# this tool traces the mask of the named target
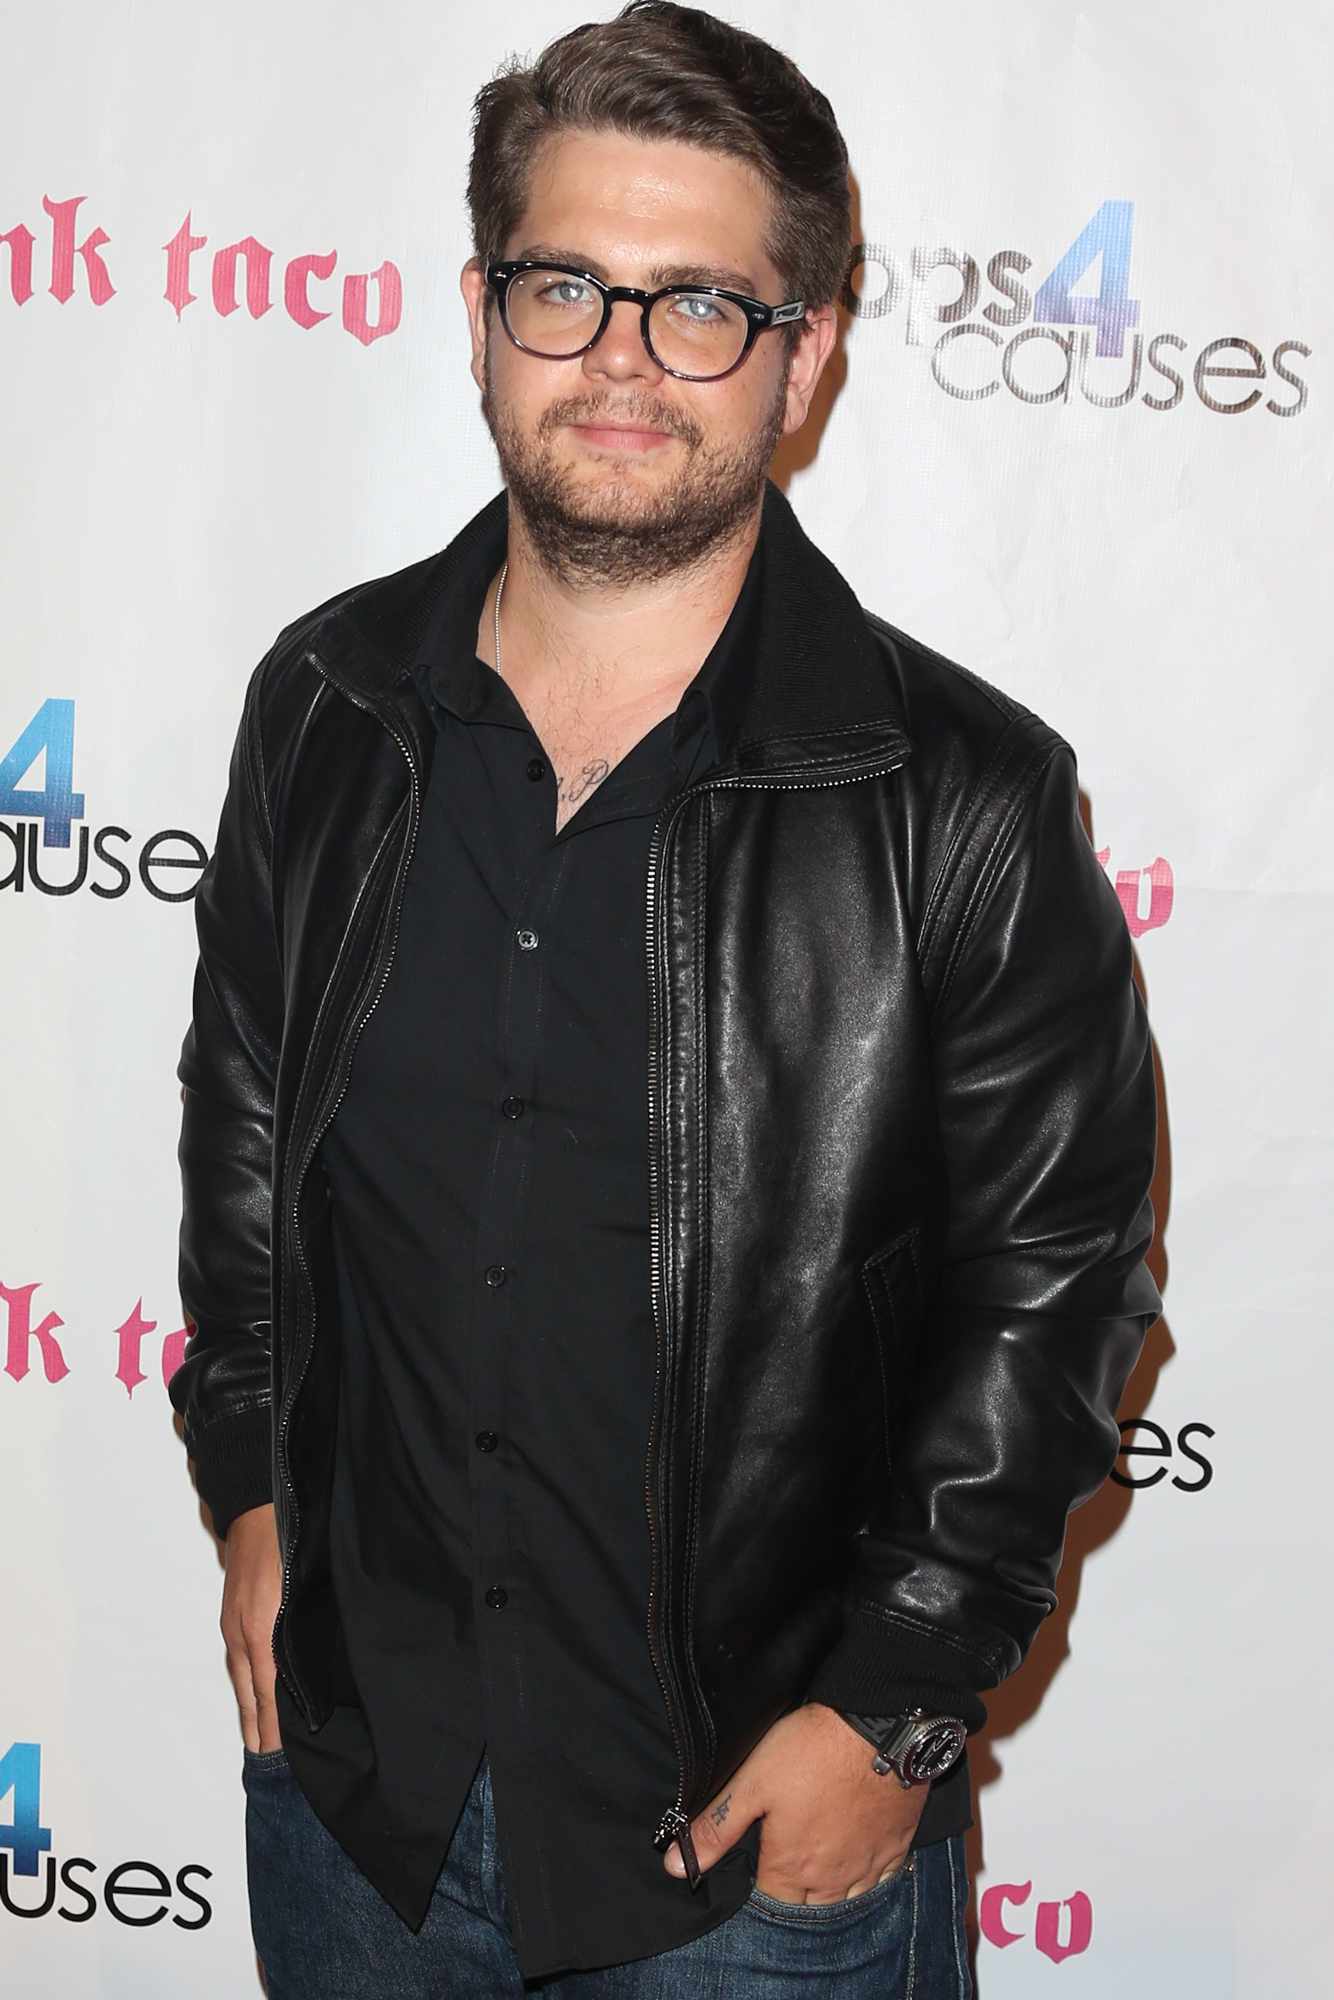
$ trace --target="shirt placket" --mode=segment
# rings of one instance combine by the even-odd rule
[[[556,789],[545,761],[533,755],[533,741],[504,730],[497,748],[507,769],[516,862],[497,978],[495,1132],[479,1204],[474,1283],[477,1292],[469,1422],[476,1556],[474,1583],[486,1725],[493,1757],[522,1759],[528,1751],[522,1629],[527,1617],[522,1564],[528,1544],[515,1477],[523,1445],[506,1430],[511,1413],[523,1405],[514,1391],[536,1312],[525,1227],[541,1052],[543,1019],[567,848],[551,839]]]

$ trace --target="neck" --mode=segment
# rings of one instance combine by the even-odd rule
[[[611,705],[624,705],[690,679],[711,651],[740,593],[759,532],[762,498],[734,536],[715,545],[700,562],[664,577],[627,585],[571,580],[553,574],[538,554],[524,519],[511,500],[502,614],[503,677],[520,693],[540,694],[557,681],[577,686],[584,698],[595,692]],[[494,667],[493,615],[499,577],[492,579],[478,623],[479,655]]]

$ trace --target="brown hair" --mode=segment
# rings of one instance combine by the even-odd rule
[[[530,68],[513,57],[476,95],[467,193],[475,252],[482,260],[499,257],[525,208],[531,166],[542,142],[566,129],[613,130],[638,138],[682,141],[737,158],[751,166],[769,190],[774,204],[766,252],[791,295],[817,307],[836,299],[844,286],[852,248],[847,149],[828,99],[808,81],[792,60],[760,38],[700,10],[661,0],[631,0],[612,21],[582,25],[549,44]]]

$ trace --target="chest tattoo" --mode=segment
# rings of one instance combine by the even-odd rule
[[[558,796],[561,801],[573,805],[579,802],[606,777],[610,768],[609,761],[603,757],[586,761],[568,774],[561,777],[558,783]]]

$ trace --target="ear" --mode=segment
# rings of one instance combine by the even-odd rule
[[[485,358],[488,333],[488,302],[490,294],[486,281],[484,265],[480,258],[474,257],[465,262],[460,275],[460,288],[467,308],[471,345],[471,371],[479,389],[485,389]]]
[[[833,350],[837,335],[837,313],[833,303],[807,310],[802,330],[791,359],[788,375],[783,435],[794,433],[806,419],[815,389]]]

